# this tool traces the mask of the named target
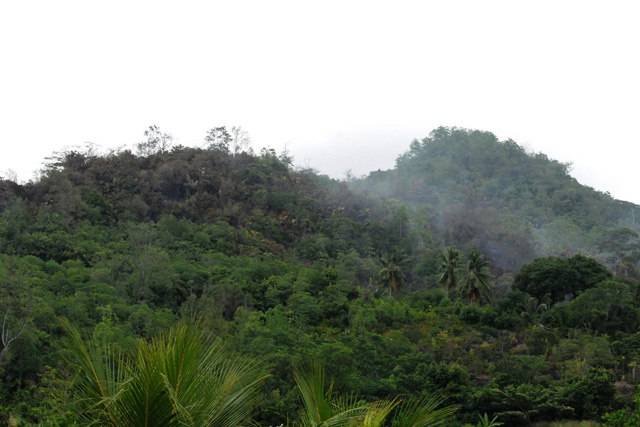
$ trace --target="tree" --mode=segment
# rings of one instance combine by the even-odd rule
[[[231,132],[231,138],[232,154],[235,156],[250,147],[251,139],[248,133],[239,126],[233,126]]]
[[[77,369],[78,373],[73,384],[74,400],[80,421],[93,425],[118,427],[139,426],[176,426],[181,425],[225,427],[239,425],[247,421],[260,400],[258,390],[268,375],[256,361],[240,358],[231,358],[224,350],[220,341],[213,339],[196,326],[178,325],[148,342],[139,340],[133,357],[128,357],[94,340],[85,340],[67,320],[62,322],[68,336],[67,346],[70,353],[68,362]]]
[[[578,273],[578,281],[575,286],[573,291],[577,295],[587,289],[589,289],[594,287],[601,282],[611,278],[612,275],[605,266],[599,263],[595,259],[578,254],[572,257],[567,259],[568,264]]]
[[[604,233],[603,240],[599,243],[598,248],[607,263],[611,268],[615,268],[619,265],[623,264],[623,271],[628,268],[625,264],[629,264],[633,265],[637,261],[638,249],[638,241],[640,237],[635,231],[627,228],[618,228],[614,229],[608,230]]]
[[[225,126],[212,128],[208,131],[205,137],[205,141],[208,145],[208,149],[221,151],[227,153],[229,152],[229,146],[232,140],[232,138]]]
[[[634,427],[640,425],[640,394],[636,394],[634,398],[634,406],[633,410],[627,409],[621,409],[610,413],[606,413],[602,418],[604,427]]]
[[[521,310],[520,315],[525,323],[529,324],[530,323],[537,322],[541,316],[548,308],[547,304],[541,303],[534,297],[528,297],[528,299],[520,304],[520,308]]]
[[[564,300],[566,295],[572,292],[575,283],[578,279],[577,272],[563,259],[556,257],[548,257],[546,258],[539,258],[530,263],[523,266],[514,279],[514,288],[518,289],[534,297],[539,301],[545,301],[552,304]]]
[[[130,279],[130,292],[132,301],[137,302],[144,300],[167,305],[172,303],[171,298],[173,274],[169,255],[154,244],[158,233],[157,227],[144,223],[139,225],[130,225],[128,229],[130,241],[133,251],[131,258],[131,263],[133,270]]]
[[[606,280],[596,286],[585,291],[565,306],[570,325],[577,328],[584,327],[590,330],[596,330],[602,333],[609,333],[613,335],[617,332],[625,330],[629,332],[636,329],[638,317],[633,302],[633,294],[629,286],[624,282],[613,280]]]
[[[476,250],[472,250],[469,255],[466,263],[464,272],[460,279],[460,294],[476,304],[482,305],[483,302],[490,301],[493,288],[493,279],[490,273],[486,262],[482,253]]]
[[[7,310],[3,317],[1,333],[0,354],[0,365],[4,360],[5,354],[9,347],[14,341],[20,337],[23,332],[26,325],[26,319],[18,320],[17,322],[13,322],[10,315],[9,310]],[[12,323],[14,327],[12,331]]]
[[[139,156],[147,156],[158,153],[167,153],[173,144],[173,136],[168,133],[162,132],[157,125],[152,125],[143,133],[147,140],[137,144],[137,151]]]
[[[449,291],[454,290],[457,288],[459,272],[459,257],[460,253],[456,248],[450,247],[446,247],[439,258],[439,269],[440,275],[437,281],[445,288],[445,292],[448,296]]]
[[[559,397],[564,404],[573,408],[578,419],[598,419],[605,413],[610,410],[616,394],[614,384],[616,380],[616,375],[610,370],[599,366],[589,368],[584,375],[573,380],[560,389],[558,393]]]
[[[24,273],[20,270],[27,268],[26,265],[22,265],[12,262],[11,258],[1,255],[0,260],[0,315],[1,319],[0,340],[0,364],[4,362],[10,347],[15,346],[16,340],[20,338],[28,327],[31,319],[30,312],[34,304],[35,298],[34,294],[39,291],[28,284],[28,279],[21,277]]]
[[[606,268],[592,259],[581,255],[577,255],[568,259],[556,257],[539,258],[530,263],[523,266],[514,279],[514,288],[525,292],[543,302],[553,304],[576,296],[587,289],[592,288],[598,283],[611,277]]]
[[[381,257],[378,260],[382,267],[378,274],[380,281],[389,286],[389,295],[391,296],[392,291],[395,291],[406,282],[406,277],[402,270],[411,260],[411,258],[407,257],[404,253],[396,251],[389,255]]]
[[[14,169],[9,168],[1,171],[0,172],[0,181],[4,180],[16,183],[18,182],[18,176]]]

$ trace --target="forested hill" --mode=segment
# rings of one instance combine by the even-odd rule
[[[423,140],[414,140],[407,151],[399,157],[393,170],[372,172],[366,178],[351,182],[352,188],[374,193],[418,206],[431,217],[431,223],[440,236],[453,245],[467,247],[481,247],[504,267],[515,268],[537,256],[582,253],[598,256],[613,234],[619,237],[623,234],[620,230],[627,229],[629,238],[640,229],[635,222],[638,206],[628,202],[613,199],[610,195],[580,184],[569,175],[570,165],[548,158],[545,154],[529,152],[512,140],[500,141],[490,132],[457,128],[439,127]]]
[[[0,425],[34,426],[243,425],[328,425],[351,416],[363,426],[446,425],[452,427],[499,425],[522,427],[538,422],[568,419],[640,420],[640,410],[634,411],[634,387],[640,383],[639,245],[633,222],[633,206],[579,185],[567,175],[567,167],[540,155],[531,155],[511,141],[499,142],[490,133],[440,128],[424,140],[414,142],[393,171],[372,173],[367,179],[346,183],[293,167],[288,154],[265,150],[256,155],[223,127],[210,130],[206,148],[171,147],[157,127],[151,127],[136,153],[124,149],[99,156],[90,149],[54,153],[39,179],[26,184],[0,180]],[[537,258],[554,252],[563,256]]]
[[[402,233],[405,223],[392,217],[397,206],[352,192],[347,185],[307,170],[293,170],[290,157],[264,149],[258,155],[243,149],[231,150],[228,137],[203,149],[162,146],[151,140],[135,153],[126,149],[99,156],[91,150],[71,150],[53,154],[40,179],[21,185],[9,180],[0,180],[0,315],[3,319],[0,349],[0,425],[11,419],[18,425],[73,425],[80,415],[65,405],[75,400],[64,396],[66,382],[58,377],[56,368],[69,377],[61,349],[61,317],[94,339],[131,353],[138,338],[153,338],[180,320],[198,320],[207,326],[207,332],[224,338],[235,352],[258,357],[278,372],[271,387],[258,419],[269,425],[279,425],[296,414],[297,397],[290,372],[293,356],[311,355],[326,365],[350,349],[329,336],[323,338],[322,328],[347,329],[350,306],[363,292],[386,293],[377,282],[378,258],[400,244],[407,236]],[[352,363],[329,368],[330,375],[343,374],[353,367]]]
[[[0,181],[0,209],[4,211],[3,236],[0,246],[4,253],[23,255],[29,254],[61,262],[72,258],[92,263],[103,250],[93,245],[77,247],[77,233],[88,233],[108,239],[127,236],[135,224],[156,224],[159,234],[170,240],[188,238],[202,249],[214,248],[239,254],[253,254],[257,248],[281,256],[287,249],[302,259],[312,260],[332,258],[353,248],[379,253],[386,251],[396,242],[386,238],[383,221],[390,213],[383,205],[348,189],[347,185],[307,170],[293,171],[290,158],[265,149],[258,155],[241,152],[234,154],[226,150],[177,147],[171,150],[153,152],[143,157],[127,150],[101,156],[75,151],[55,154],[40,180],[22,186],[10,181]],[[95,231],[108,229],[108,235]]]

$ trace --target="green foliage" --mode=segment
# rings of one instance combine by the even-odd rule
[[[446,399],[440,396],[433,396],[420,399],[411,400],[407,400],[399,404],[396,412],[391,421],[391,425],[399,427],[440,426],[444,426],[451,422],[452,415],[459,410],[459,405],[452,405],[439,408]]]
[[[458,280],[460,274],[459,270],[460,252],[456,249],[452,247],[446,247],[443,251],[439,258],[440,265],[439,263],[438,271],[440,274],[438,281],[444,288],[447,294],[453,290],[457,289]]]
[[[611,277],[606,268],[592,259],[579,255],[567,259],[555,257],[539,258],[530,263],[523,266],[515,277],[514,288],[527,293],[540,301],[552,304],[562,301],[569,297],[577,296],[582,292],[593,287],[598,283]]]
[[[466,264],[461,276],[459,285],[460,293],[463,297],[475,304],[481,305],[485,302],[490,302],[492,297],[493,289],[493,279],[490,273],[483,255],[477,250],[472,250],[467,257]]]
[[[366,406],[358,398],[334,398],[332,389],[332,385],[325,386],[325,374],[322,365],[312,362],[298,364],[294,369],[294,377],[300,393],[302,402],[300,416],[300,425],[313,427],[337,425],[348,425],[356,420],[361,419],[367,412]]]
[[[497,421],[498,417],[496,416],[489,420],[489,416],[485,412],[481,417],[480,415],[480,420],[477,425],[477,427],[496,427],[504,425],[504,423]]]
[[[602,416],[603,427],[631,427],[640,425],[640,394],[636,394],[634,398],[634,407],[632,408],[621,409],[612,412],[608,412]]]
[[[389,255],[383,256],[378,259],[378,261],[382,267],[378,274],[379,280],[384,284],[389,287],[389,295],[391,296],[393,291],[397,291],[406,281],[406,277],[403,271],[411,260],[402,252],[395,251]]]
[[[619,228],[621,223],[633,229],[633,204],[613,200],[609,194],[599,192],[579,184],[569,175],[570,165],[553,160],[541,153],[531,153],[512,140],[499,141],[495,135],[489,132],[468,129],[440,127],[421,140],[414,140],[407,151],[398,158],[394,170],[373,172],[365,179],[351,184],[354,188],[375,192],[385,197],[392,197],[404,203],[423,206],[439,216],[435,229],[437,235],[449,243],[461,248],[477,248],[492,258],[497,266],[514,269],[540,255],[586,252],[593,247],[593,242],[603,238],[594,230],[600,227]]]
[[[609,333],[613,334],[617,331],[631,332],[638,323],[637,313],[633,305],[633,295],[628,284],[618,281],[606,280],[580,294],[577,298],[566,305],[568,319],[567,324],[576,328],[585,327],[589,330],[593,330],[603,333]]]
[[[74,399],[79,419],[84,422],[115,426],[170,425],[196,425],[219,426],[236,425],[246,420],[255,409],[258,401],[257,389],[267,377],[263,368],[251,360],[231,358],[223,351],[220,343],[212,340],[196,327],[182,325],[172,329],[149,342],[139,341],[136,347],[135,354],[129,357],[94,340],[87,341],[66,321],[62,323],[69,336],[70,363],[77,367],[78,372],[73,385]]]
[[[367,403],[356,397],[336,397],[333,392],[333,384],[326,386],[324,368],[316,362],[310,361],[303,364],[298,363],[294,370],[294,376],[300,392],[302,403],[299,417],[301,426],[324,426],[359,425],[369,427],[381,427],[389,423],[394,426],[400,427],[441,426],[449,422],[453,414],[458,410],[458,406],[454,405],[438,408],[446,400],[440,396],[432,396],[414,400],[388,399]]]
[[[600,367],[591,367],[584,376],[570,381],[567,384],[559,393],[561,399],[574,409],[574,413],[578,419],[597,419],[611,409],[615,391],[614,387],[615,377],[614,373],[610,370]]]
[[[270,367],[271,375],[259,381],[265,387],[250,389],[254,420],[264,426],[298,422],[299,395],[290,360],[311,357],[320,361],[333,381],[331,401],[358,395],[356,404],[366,410],[366,425],[415,425],[442,406],[441,395],[462,408],[445,422],[454,427],[496,420],[510,427],[560,419],[597,418],[610,408],[632,411],[630,396],[621,393],[637,384],[640,353],[638,308],[638,230],[630,215],[634,206],[580,186],[567,175],[567,166],[485,132],[440,128],[423,140],[414,142],[393,171],[372,173],[367,179],[340,182],[307,170],[294,170],[289,156],[265,148],[258,156],[249,152],[241,129],[213,128],[206,149],[170,147],[169,135],[152,126],[138,156],[126,149],[99,156],[94,151],[57,153],[39,180],[23,185],[0,180],[0,320],[4,318],[0,364],[0,413],[4,422],[28,426],[81,424],[79,416],[94,417],[70,381],[79,363],[64,362],[63,329],[57,319],[64,316],[79,332],[91,363],[120,381],[103,383],[105,390],[116,393],[92,408],[124,408],[123,397],[135,402],[145,380],[166,413],[186,423],[203,396],[186,404],[171,386],[169,370],[178,351],[201,348],[184,363],[204,363],[213,341],[227,363],[255,358]],[[196,336],[177,340],[176,331],[198,324]],[[375,190],[394,199],[353,191],[349,188]],[[614,380],[618,390],[610,400]]]

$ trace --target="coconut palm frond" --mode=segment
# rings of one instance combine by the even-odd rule
[[[446,398],[441,395],[434,395],[422,399],[408,400],[400,404],[398,407],[397,413],[393,420],[394,427],[433,427],[446,425],[450,420],[452,416],[460,407],[459,405],[451,405],[440,408],[437,408],[445,402]]]
[[[324,367],[318,362],[311,360],[307,360],[303,362],[299,362],[294,365],[294,378],[300,392],[302,405],[299,418],[302,426],[325,427],[351,426],[365,415],[368,408],[360,399],[354,396],[338,397],[333,396],[332,383],[326,388]]]
[[[79,369],[78,378],[75,383],[76,392],[82,403],[80,414],[83,420],[92,425],[120,427],[190,425],[213,427],[223,427],[240,425],[247,421],[260,400],[258,389],[268,376],[264,368],[254,360],[229,357],[220,343],[194,325],[178,325],[149,342],[140,340],[136,348],[136,357],[128,359],[119,356],[108,348],[102,347],[92,340],[84,342],[77,331],[65,320],[64,325],[70,338],[68,346],[70,353]]]

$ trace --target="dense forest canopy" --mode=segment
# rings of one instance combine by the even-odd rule
[[[153,422],[171,425],[247,425],[252,420],[263,425],[324,425],[338,420],[370,425],[526,426],[536,422],[569,419],[602,420],[612,427],[639,418],[633,406],[640,351],[638,288],[639,244],[633,205],[579,184],[569,174],[569,166],[527,151],[513,141],[500,141],[489,132],[439,127],[397,159],[396,168],[344,183],[293,165],[290,156],[267,149],[253,154],[248,135],[238,128],[215,127],[205,135],[206,148],[178,147],[159,127],[151,126],[136,149],[97,154],[92,150],[70,150],[52,155],[40,179],[24,184],[0,179],[0,314],[3,320],[0,353],[0,423],[27,426],[85,425],[95,419],[102,425],[139,425],[150,413],[142,402],[154,401]],[[192,391],[211,386],[210,401]],[[178,387],[183,374],[190,386]],[[214,398],[214,389],[230,391]],[[309,402],[325,409],[315,412]]]

